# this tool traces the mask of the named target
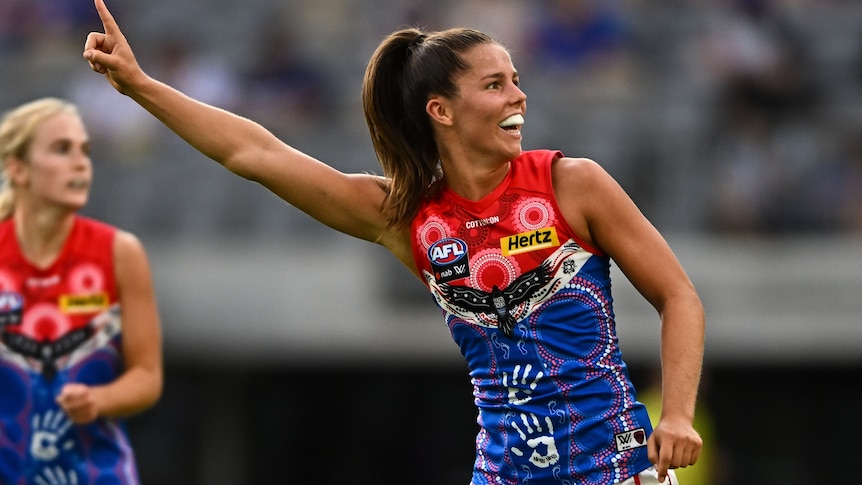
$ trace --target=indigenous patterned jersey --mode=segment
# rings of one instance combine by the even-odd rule
[[[9,485],[38,484],[137,484],[138,480],[133,454],[122,421],[100,418],[87,425],[75,425],[54,401],[65,383],[75,382],[97,385],[114,381],[122,371],[120,311],[114,273],[113,246],[115,228],[79,215],[56,261],[45,269],[34,266],[22,255],[11,219],[0,222],[0,483]]]
[[[469,201],[446,188],[422,206],[412,226],[414,258],[444,316],[452,336],[468,362],[478,413],[477,453],[472,484],[612,484],[626,479],[649,467],[646,440],[652,429],[645,407],[637,400],[617,343],[611,293],[609,257],[581,242],[563,218],[552,191],[551,164],[562,153],[542,150],[525,152],[511,163],[510,171],[500,186],[480,201]]]

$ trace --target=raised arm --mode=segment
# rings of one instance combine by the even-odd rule
[[[88,35],[83,55],[93,70],[104,75],[114,88],[131,98],[196,149],[238,175],[260,183],[287,202],[334,229],[365,240],[381,242],[385,226],[380,210],[384,195],[377,177],[364,174],[345,174],[285,144],[258,123],[216,107],[202,103],[149,76],[141,69],[127,40],[102,0],[95,0],[95,5],[104,27],[104,33],[93,32]]]
[[[692,283],[666,241],[640,211],[629,197],[604,169],[591,160],[563,158],[555,163],[555,186],[562,211],[573,230],[588,243],[608,254],[640,293],[659,313],[661,321],[662,407],[661,416],[649,441],[649,455],[663,480],[668,468],[684,467],[696,462],[703,442],[692,426],[702,367],[705,326],[705,316],[701,301]]]

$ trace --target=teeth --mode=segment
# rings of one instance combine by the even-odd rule
[[[506,127],[522,125],[524,124],[524,120],[523,115],[517,114],[509,117],[500,123],[499,124],[500,127]]]

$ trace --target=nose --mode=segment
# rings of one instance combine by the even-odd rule
[[[91,159],[88,147],[81,147],[76,150],[73,158],[73,162],[76,168],[85,168],[91,166]]]
[[[526,93],[517,85],[513,85],[514,89],[514,104],[520,104],[525,102],[527,98]]]

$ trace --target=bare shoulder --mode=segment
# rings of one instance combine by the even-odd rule
[[[131,275],[135,277],[139,277],[149,273],[149,264],[145,247],[138,237],[132,233],[127,231],[118,229],[115,235],[113,247],[114,258],[116,266],[115,271],[122,281],[126,275]]]
[[[132,253],[145,252],[143,244],[135,234],[124,230],[118,229],[116,232],[114,242],[114,248],[115,254],[128,254]]]
[[[587,158],[574,158],[564,157],[555,161],[552,172],[554,193],[563,216],[573,231],[585,242],[597,248],[602,248],[597,232],[606,220],[611,220],[631,211],[625,192],[606,170],[597,161]]]
[[[577,157],[562,157],[554,161],[553,170],[553,177],[556,184],[563,184],[592,185],[592,182],[597,182],[609,176],[601,165],[594,160],[589,158]]]

